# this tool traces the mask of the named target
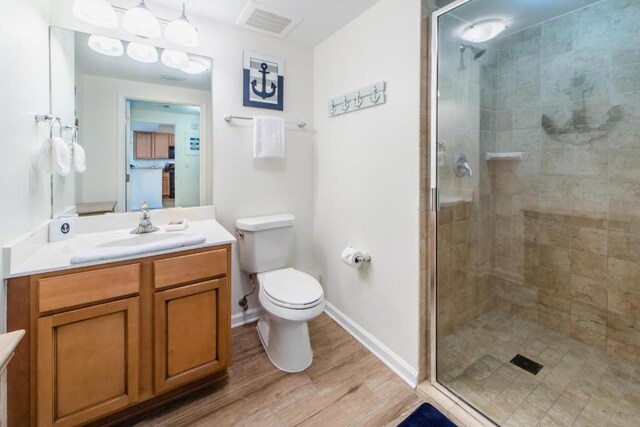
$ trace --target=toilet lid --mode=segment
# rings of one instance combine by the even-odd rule
[[[279,303],[296,306],[308,306],[318,302],[323,296],[323,291],[321,286],[317,280],[311,276],[307,274],[292,268],[286,268],[258,274],[258,279],[263,290],[268,297],[275,303]]]

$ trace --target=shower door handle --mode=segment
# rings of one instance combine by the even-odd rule
[[[439,188],[437,187],[433,187],[435,188],[431,188],[431,210],[435,212],[439,212],[440,208],[439,192]]]

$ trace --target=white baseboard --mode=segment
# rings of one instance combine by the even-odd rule
[[[262,307],[257,307],[248,310],[244,312],[233,314],[231,318],[231,327],[233,328],[241,326],[245,324],[257,321],[260,317],[262,313]]]
[[[406,362],[376,338],[335,307],[334,305],[327,301],[324,312],[355,338],[411,387],[415,389],[418,382],[418,371]]]

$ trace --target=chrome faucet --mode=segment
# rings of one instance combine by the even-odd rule
[[[159,228],[152,225],[150,218],[150,213],[149,215],[150,208],[149,204],[145,201],[144,201],[140,208],[140,221],[137,227],[130,232],[132,234],[141,234],[154,232],[159,230]]]
[[[473,172],[471,166],[466,157],[464,153],[457,153],[454,158],[454,169],[456,176],[461,177],[467,176],[471,177]]]

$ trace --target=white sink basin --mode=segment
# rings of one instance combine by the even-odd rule
[[[206,239],[205,235],[182,232],[175,232],[167,233],[157,232],[153,233],[134,235],[130,234],[124,235],[121,233],[114,234],[113,238],[75,253],[71,255],[70,262],[72,264],[86,263],[132,256],[155,252],[160,252],[183,247],[197,245],[205,243]]]
[[[129,234],[128,236],[96,245],[96,247],[129,247],[159,242],[186,236],[186,233],[182,232],[173,232],[171,233],[157,233],[135,234]]]

